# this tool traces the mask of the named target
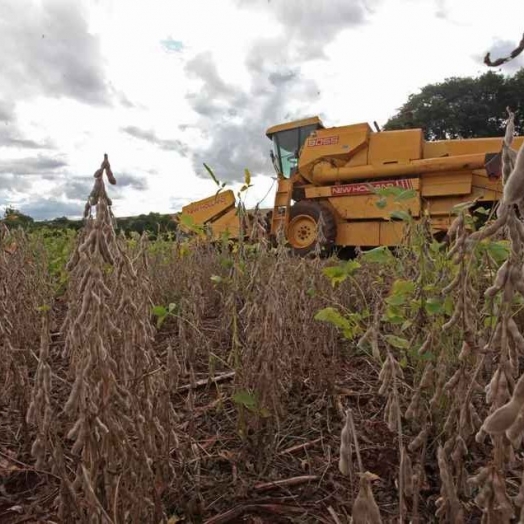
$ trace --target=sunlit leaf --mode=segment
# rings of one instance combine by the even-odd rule
[[[232,400],[236,403],[241,405],[249,409],[253,409],[256,407],[257,403],[255,395],[246,390],[242,390],[237,392],[232,396]]]
[[[475,203],[474,201],[467,201],[469,202],[464,202],[456,205],[452,207],[451,212],[451,214],[453,214],[457,215],[468,209],[472,207]]]
[[[168,312],[166,308],[163,306],[154,306],[151,310],[152,314],[155,316],[159,317],[166,316]]]
[[[395,197],[395,201],[404,201],[412,199],[417,197],[418,195],[417,191],[413,189],[408,189],[404,190],[401,190]]]
[[[370,250],[364,253],[362,256],[366,261],[377,263],[386,263],[392,260],[393,256],[387,246],[381,246]]]
[[[318,311],[314,318],[315,320],[327,322],[332,324],[340,328],[347,328],[349,325],[348,321],[339,311],[332,307],[327,307]]]
[[[250,171],[246,168],[244,170],[244,182],[245,186],[249,187],[251,183],[251,175]]]
[[[498,263],[502,263],[508,258],[510,251],[509,241],[505,240],[499,241],[488,241],[485,245],[485,249],[494,260]]]
[[[397,279],[393,284],[391,293],[397,295],[409,295],[415,291],[415,283],[409,280]]]
[[[444,309],[442,301],[436,298],[430,298],[425,302],[424,306],[427,313],[431,315],[442,313]]]

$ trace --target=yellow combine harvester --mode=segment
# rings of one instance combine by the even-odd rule
[[[375,131],[366,123],[337,127],[325,128],[318,117],[273,126],[265,132],[273,145],[271,156],[279,179],[273,209],[267,216],[267,234],[274,238],[280,230],[295,253],[306,255],[320,242],[322,248],[351,246],[368,247],[398,245],[401,241],[405,222],[391,219],[391,211],[406,211],[415,219],[428,214],[434,234],[445,233],[453,219],[451,211],[457,204],[473,200],[483,205],[492,205],[502,197],[501,168],[502,137],[429,141],[424,140],[422,129]],[[191,216],[194,223],[201,225],[207,224],[215,238],[226,232],[233,238],[238,237],[240,225],[235,206],[235,196],[231,190],[185,206],[181,214]],[[398,188],[403,191],[403,198],[384,200],[378,193],[385,188]],[[516,137],[512,146],[519,148],[524,137]]]

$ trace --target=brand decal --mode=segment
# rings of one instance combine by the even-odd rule
[[[380,181],[376,181],[365,183],[359,183],[334,186],[330,189],[333,196],[356,195],[361,194],[371,194],[370,186],[374,189],[382,189],[392,187],[398,187],[404,189],[413,189],[412,179],[400,179],[402,180]]]
[[[225,196],[218,196],[217,198],[212,200],[212,201],[205,202],[194,207],[188,209],[184,211],[184,213],[190,215],[203,210],[211,208],[217,205],[217,204],[221,204],[226,202],[226,200]]]
[[[307,141],[307,146],[310,147],[324,146],[338,144],[339,140],[339,136],[332,136],[330,137],[308,138]]]

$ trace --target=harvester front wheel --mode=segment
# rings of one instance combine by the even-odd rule
[[[301,200],[291,207],[289,221],[286,231],[286,238],[294,253],[301,256],[304,256],[314,252],[318,245],[322,251],[327,250],[335,244],[337,231],[335,218],[327,205],[317,201]]]

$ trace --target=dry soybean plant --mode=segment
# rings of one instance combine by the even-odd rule
[[[178,446],[174,428],[174,416],[167,392],[167,372],[153,351],[153,331],[149,323],[150,297],[149,283],[142,273],[138,276],[137,269],[144,270],[143,244],[132,259],[125,242],[116,238],[110,200],[107,194],[103,178],[104,171],[111,183],[116,183],[106,156],[100,168],[95,174],[95,183],[85,209],[85,225],[67,267],[70,277],[67,299],[68,312],[61,331],[65,336],[63,355],[69,362],[68,376],[73,383],[66,403],[52,415],[47,400],[49,393],[49,371],[46,365],[47,343],[43,335],[33,401],[27,417],[38,425],[39,431],[33,449],[39,464],[45,461],[38,453],[45,447],[42,437],[48,429],[51,417],[56,428],[63,428],[66,438],[62,442],[55,430],[50,437],[53,450],[48,460],[54,474],[62,479],[58,501],[61,521],[100,523],[166,521],[168,516],[162,502],[167,488],[175,480],[174,463]],[[44,420],[35,420],[35,411],[44,409]]]
[[[7,409],[11,411],[13,417],[16,412],[17,425],[13,428],[13,438],[18,441],[18,427],[21,426],[24,445],[30,445],[30,435],[24,418],[29,404],[30,376],[36,367],[37,356],[31,350],[38,344],[39,330],[39,319],[42,310],[46,309],[51,300],[51,288],[47,272],[47,259],[43,250],[32,244],[26,233],[21,229],[11,231],[2,223],[0,229],[0,410]]]
[[[524,354],[524,339],[513,317],[518,294],[524,296],[524,288],[522,284],[524,228],[521,218],[524,207],[524,152],[521,147],[518,153],[511,148],[514,131],[514,115],[510,111],[503,147],[503,174],[504,192],[497,211],[497,218],[489,225],[471,234],[466,230],[466,213],[461,213],[456,219],[450,231],[454,245],[450,252],[459,268],[455,279],[445,292],[455,290],[457,297],[455,312],[445,328],[460,326],[463,336],[463,346],[459,358],[459,368],[448,382],[448,388],[453,390],[456,399],[451,408],[456,411],[453,422],[448,425],[448,442],[437,452],[442,484],[442,496],[439,515],[463,519],[463,509],[458,501],[460,495],[466,495],[469,487],[475,494],[475,501],[482,511],[482,522],[509,523],[515,515],[514,503],[522,505],[522,497],[511,500],[506,481],[507,473],[518,464],[515,455],[524,434],[522,407],[524,403],[524,379],[520,374],[519,358]],[[493,307],[495,322],[487,342],[482,344],[475,324],[476,312],[480,299],[473,288],[469,273],[478,243],[496,235],[509,240],[509,256],[499,268],[492,286],[485,291],[483,299]],[[471,438],[474,433],[477,443],[484,444],[488,435],[493,449],[492,459],[464,484],[464,457],[472,443]],[[486,371],[492,373],[485,383],[485,401],[489,408],[489,415],[482,421],[472,399],[481,393]],[[472,365],[467,373],[466,361]],[[452,437],[451,427],[456,428]],[[519,521],[524,522],[522,512]],[[454,475],[450,463],[454,464]],[[444,506],[448,511],[442,513]]]

